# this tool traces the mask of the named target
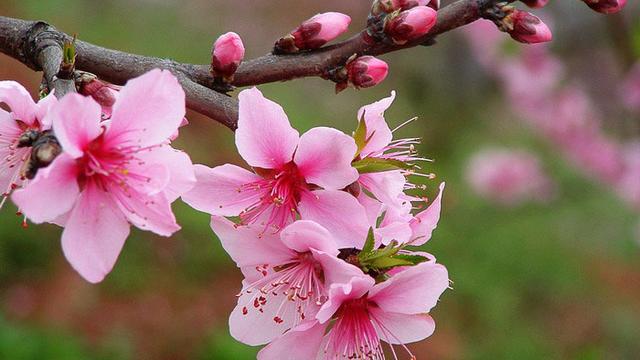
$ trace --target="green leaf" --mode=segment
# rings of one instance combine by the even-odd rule
[[[396,254],[393,258],[405,260],[406,261],[411,262],[412,265],[416,265],[423,262],[428,261],[428,258],[420,255],[402,254]]]
[[[368,157],[363,159],[352,162],[352,166],[357,169],[360,174],[382,172],[401,169],[406,170],[412,170],[416,169],[415,165],[409,164],[405,162],[393,159],[373,158]]]
[[[414,263],[410,261],[395,257],[381,257],[371,262],[371,266],[377,269],[387,269],[400,266],[407,266],[414,265]]]
[[[363,117],[359,122],[358,126],[356,130],[353,134],[353,137],[357,146],[357,151],[354,158],[358,157],[366,145],[369,139],[366,138],[367,133],[367,129],[366,124]]]
[[[362,250],[358,255],[359,260],[363,260],[367,258],[367,256],[371,254],[374,248],[375,242],[375,240],[373,228],[370,228],[364,246]]]

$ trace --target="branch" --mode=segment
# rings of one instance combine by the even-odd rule
[[[459,0],[439,10],[437,23],[428,35],[415,41],[401,45],[381,43],[368,44],[361,33],[343,42],[314,51],[290,55],[266,55],[243,63],[236,73],[233,86],[246,86],[313,76],[326,77],[327,72],[334,67],[343,65],[352,54],[365,55],[377,55],[425,44],[432,44],[435,36],[472,22],[482,17],[483,11],[497,2],[497,0]],[[77,56],[75,65],[77,69],[93,73],[105,80],[119,85],[154,68],[162,68],[170,71],[176,75],[185,91],[187,99],[187,107],[205,115],[233,130],[237,127],[238,101],[224,94],[227,90],[214,83],[208,65],[185,64],[170,60],[132,54],[105,48],[81,41],[76,41]],[[0,51],[16,59],[37,72],[44,69],[46,81],[55,84],[56,93],[64,94],[69,90],[56,88],[64,85],[56,77],[60,62],[56,60],[62,56],[62,42],[72,38],[43,22],[28,21],[0,16]]]

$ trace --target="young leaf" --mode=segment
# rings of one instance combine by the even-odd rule
[[[370,228],[363,248],[362,250],[358,255],[359,260],[364,260],[369,255],[370,255],[374,248],[375,240],[373,228]]]
[[[403,266],[410,266],[415,264],[409,261],[399,258],[393,257],[381,257],[371,262],[371,267],[378,269],[389,269],[394,267]]]
[[[404,254],[396,254],[393,258],[400,259],[410,262],[413,266],[418,264],[429,260],[428,258],[420,255]]]
[[[357,128],[353,134],[353,137],[357,146],[357,151],[354,158],[358,157],[363,149],[366,145],[368,141],[367,136],[366,138],[367,133],[367,129],[366,124],[363,117],[360,121]]]
[[[359,160],[353,162],[352,165],[360,174],[382,172],[401,169],[406,170],[410,170],[415,169],[415,165],[409,164],[405,162],[398,160],[394,159],[372,158],[369,157]]]

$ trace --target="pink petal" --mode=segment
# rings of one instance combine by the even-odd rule
[[[159,235],[167,237],[181,229],[177,223],[169,202],[163,193],[159,193],[154,195],[148,195],[137,192],[135,189],[127,189],[126,192],[117,184],[110,184],[109,191],[115,202],[129,222],[140,229],[146,231],[151,231]]]
[[[319,354],[326,326],[315,321],[310,321],[301,324],[275,340],[261,350],[257,356],[257,360],[296,360],[307,359],[311,360],[316,359]]]
[[[120,90],[117,100],[113,107],[110,127],[107,132],[106,137],[115,143],[128,142],[135,145],[142,146],[156,145],[167,141],[178,129],[185,115],[185,96],[184,91],[173,74],[166,70],[154,69],[139,77],[131,80]]]
[[[28,91],[20,84],[14,81],[0,81],[0,103],[4,103],[7,104],[15,119],[20,120],[28,125],[34,125],[37,109],[36,105]]]
[[[329,288],[333,284],[345,284],[350,282],[353,277],[368,277],[362,271],[361,269],[354,265],[350,264],[334,255],[315,250],[312,250],[313,257],[321,264],[324,278],[325,287]]]
[[[251,88],[240,92],[238,96],[239,102],[239,113],[238,128],[235,133],[236,143],[239,153],[250,166],[271,169],[278,168],[292,160],[294,152],[298,144],[299,136],[298,131],[292,128],[286,115],[280,105],[265,98],[257,88]]]
[[[297,255],[280,240],[278,235],[268,232],[264,232],[264,227],[247,225],[243,226],[238,226],[226,218],[219,216],[212,216],[211,221],[211,228],[221,241],[222,245],[226,251],[236,263],[241,268],[247,267],[252,268],[257,265],[268,264],[279,264],[288,262]]]
[[[328,293],[328,299],[317,313],[316,318],[320,323],[325,323],[330,320],[343,303],[349,300],[358,299],[367,293],[375,284],[375,280],[367,275],[361,276],[353,277],[346,283],[337,283],[331,284]]]
[[[71,158],[68,154],[63,153],[56,158],[51,165],[38,171],[36,178],[28,184],[26,188],[17,190],[13,195],[12,198],[15,203],[28,218],[35,223],[40,223],[50,221],[70,211],[77,199],[80,191],[76,178],[78,172],[75,160]]]
[[[404,344],[416,342],[424,339],[432,335],[435,329],[435,323],[432,317],[427,314],[408,314],[392,313],[386,312],[379,308],[374,307],[370,307],[369,312],[371,317],[376,320],[373,323],[380,338],[384,341],[390,344]]]
[[[78,158],[82,156],[89,143],[98,137],[102,131],[100,124],[101,118],[101,113],[100,106],[90,98],[77,94],[68,94],[59,101],[57,105],[53,106],[47,117],[51,119],[53,129],[57,138],[65,152],[74,158]]]
[[[339,190],[358,180],[358,171],[350,165],[357,151],[357,147],[353,138],[335,129],[324,127],[317,127],[308,131],[300,137],[299,145],[294,157],[294,161],[307,182],[318,185],[328,190]]]
[[[194,170],[197,181],[194,187],[182,196],[183,201],[196,209],[213,215],[232,216],[237,216],[244,210],[259,200],[270,189],[259,189],[243,186],[262,179],[261,177],[236,165],[227,164],[213,168],[209,168],[202,165],[195,165]]]
[[[58,102],[56,97],[52,92],[42,99],[38,101],[36,109],[36,118],[40,120],[42,130],[49,130],[52,126],[51,117],[47,116],[51,110]]]
[[[189,157],[185,152],[175,149],[168,145],[166,145],[147,151],[139,153],[138,157],[148,163],[162,164],[167,170],[168,180],[164,187],[161,189],[164,193],[168,201],[171,203],[195,186],[196,182],[194,167]]]
[[[299,211],[302,219],[314,221],[327,229],[330,229],[339,248],[347,248],[351,247],[362,248],[366,239],[369,227],[365,210],[355,197],[343,191],[329,190],[318,190],[308,193],[304,193],[299,204]]]
[[[67,222],[62,237],[62,248],[67,259],[76,271],[89,282],[96,283],[102,281],[107,274],[111,271],[129,233],[129,224],[107,193],[94,186],[87,186],[81,194]]]
[[[449,285],[448,272],[444,266],[430,262],[426,262],[408,268],[404,271],[373,287],[369,294],[369,299],[374,302],[383,310],[387,312],[395,312],[405,314],[410,314],[427,313],[435,306],[440,296]]]
[[[395,91],[392,91],[390,96],[368,105],[362,107],[358,112],[358,120],[360,121],[364,118],[367,129],[367,137],[369,140],[361,152],[362,158],[372,153],[380,151],[386,147],[391,141],[393,137],[392,133],[384,117],[384,113],[391,105],[395,98]]]
[[[440,218],[442,196],[445,186],[444,182],[440,184],[439,193],[427,209],[417,214],[414,220],[410,224],[413,232],[411,244],[417,246],[424,244],[431,238],[433,230],[436,228]]]
[[[370,226],[375,228],[377,221],[378,217],[382,214],[383,204],[377,200],[369,196],[365,192],[361,192],[357,197],[358,201],[364,208],[366,212],[367,218]]]
[[[300,253],[304,253],[313,249],[336,256],[339,254],[335,241],[329,231],[315,222],[306,220],[299,220],[286,227],[281,233],[282,242],[288,247]]]
[[[400,243],[407,243],[411,238],[412,234],[412,230],[409,224],[405,222],[395,222],[385,226],[375,229],[376,240],[381,242],[382,244],[387,245],[394,240]]]
[[[404,187],[407,181],[404,175],[399,171],[386,171],[386,172],[362,174],[359,178],[359,182],[377,199],[388,206],[400,206],[401,200],[399,197],[404,191]]]

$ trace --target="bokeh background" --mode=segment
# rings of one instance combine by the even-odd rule
[[[360,91],[348,90],[336,96],[332,84],[316,78],[260,86],[267,96],[282,104],[294,125],[302,131],[317,125],[334,126],[348,133],[355,128],[357,108],[398,90],[398,98],[386,117],[393,126],[417,115],[419,120],[397,132],[403,136],[422,136],[421,153],[436,160],[427,167],[438,179],[428,183],[430,195],[439,179],[448,182],[442,219],[433,239],[424,247],[448,267],[453,284],[433,313],[438,326],[434,336],[411,347],[419,359],[632,359],[640,357],[640,216],[607,186],[590,178],[559,154],[555,146],[511,112],[502,88],[477,63],[460,30],[439,37],[437,46],[412,49],[382,57],[390,64],[390,77],[376,88]],[[12,204],[0,211],[0,359],[252,359],[257,350],[235,342],[228,334],[227,319],[240,286],[241,276],[208,227],[208,217],[177,201],[174,208],[184,229],[169,240],[134,230],[113,272],[99,285],[86,284],[63,259],[59,243],[60,230],[54,226],[31,226],[24,230]],[[267,53],[274,40],[317,12],[340,11],[353,17],[352,33],[363,25],[371,1],[309,0],[236,1],[210,0],[5,0],[0,3],[0,15],[46,21],[87,41],[120,50],[196,63],[208,63],[211,42],[222,32],[234,31],[242,35],[249,58]],[[622,17],[609,18],[589,11],[579,0],[554,1],[542,13],[552,20],[555,36],[552,51],[567,63],[570,78],[583,84],[600,106],[616,93],[612,89],[627,63],[619,49],[640,59],[640,10],[632,3]],[[551,201],[502,206],[477,196],[464,179],[469,157],[489,145],[530,151],[539,156],[546,172],[557,182],[556,195]],[[243,164],[235,150],[231,131],[197,114],[189,114],[191,125],[183,129],[175,146],[187,150],[195,162],[212,166],[227,162]],[[637,137],[639,116],[603,105],[606,122],[602,126],[611,137],[624,141]],[[40,77],[19,63],[0,54],[0,79],[18,80],[36,94]]]

